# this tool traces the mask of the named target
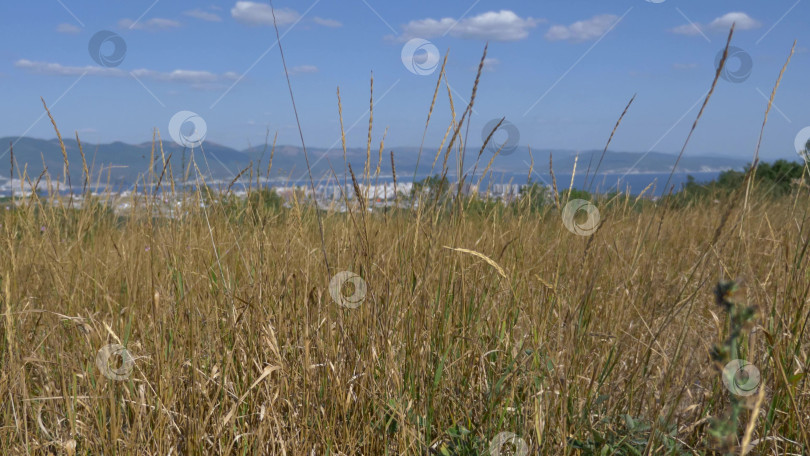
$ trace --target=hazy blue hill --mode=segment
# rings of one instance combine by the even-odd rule
[[[643,153],[614,151],[608,151],[599,167],[599,173],[624,173],[632,169],[632,173],[655,173],[670,172],[677,159],[676,155],[655,152]],[[697,172],[720,171],[730,169],[740,169],[748,163],[751,159],[737,159],[725,157],[698,156],[683,156],[678,164],[677,172]],[[554,172],[569,173],[573,167],[575,158],[578,154],[568,151],[553,151]],[[584,172],[590,164],[592,174],[596,169],[602,154],[601,150],[579,152],[577,163],[577,172]],[[533,151],[536,168],[539,164],[543,172],[548,172],[548,160],[550,151],[545,150],[538,152]]]
[[[153,143],[130,144],[119,142],[96,144],[82,142],[82,146],[89,166],[94,170],[94,181],[102,171],[102,181],[106,182],[108,173],[112,182],[132,183],[140,176],[148,173]],[[205,141],[202,148],[193,150],[197,166],[208,178],[227,180],[232,178],[251,163],[260,167],[262,176],[266,174],[271,151],[262,144],[242,151]],[[14,143],[15,166],[19,169],[26,168],[29,176],[37,177],[45,165],[53,176],[61,176],[63,171],[63,159],[58,141],[54,139],[46,140],[25,137],[19,138],[0,138],[1,150],[6,153],[9,143]],[[599,174],[634,173],[669,173],[676,160],[676,155],[653,152],[647,154],[630,152],[608,151],[599,169]],[[382,175],[391,175],[390,154],[393,150],[398,176],[402,180],[413,176],[420,148],[411,146],[385,147],[380,163],[379,148],[371,151],[371,172],[375,171],[379,161]],[[305,177],[307,168],[302,149],[298,146],[280,145],[275,148],[271,178],[288,178],[296,182]],[[343,149],[339,146],[329,150],[322,148],[308,148],[309,159],[315,178],[331,176],[332,172],[342,177],[345,172]],[[743,168],[749,160],[724,157],[708,157],[686,156],[681,159],[677,171],[691,173]],[[577,153],[563,150],[532,150],[535,173],[548,174],[549,155],[553,154],[554,172],[562,175],[571,173]],[[527,148],[521,147],[509,154],[496,157],[491,169],[496,173],[526,173],[531,159]],[[176,179],[180,179],[184,168],[187,169],[193,152],[170,141],[163,141],[163,153],[170,161]],[[417,175],[440,173],[445,151],[441,151],[434,169],[430,169],[437,154],[437,148],[425,147],[422,152]],[[76,139],[68,139],[64,142],[70,166],[71,179],[76,183],[81,179],[82,163]],[[480,146],[469,148],[463,162],[468,174],[478,158],[477,174],[482,173],[493,154],[487,149],[479,156]],[[584,174],[590,164],[592,174],[596,169],[602,150],[579,152],[577,164],[577,174]],[[365,166],[366,148],[348,148],[345,156],[359,178]],[[7,155],[0,162],[0,176],[8,177],[10,162]],[[448,157],[448,167],[451,175],[455,175],[456,155],[455,149]],[[155,152],[155,172],[160,174],[163,163],[159,148]],[[195,169],[191,167],[191,176],[195,176]]]
[[[106,181],[108,173],[112,182],[133,182],[141,175],[148,173],[152,152],[152,143],[130,144],[119,142],[104,144],[81,143],[89,169],[93,169],[95,181],[99,173],[103,174],[102,181]],[[37,177],[45,166],[53,176],[62,176],[64,162],[58,140],[45,140],[30,138],[0,138],[0,144],[7,144],[1,150],[6,153],[9,142],[14,143],[13,151],[17,169],[26,168],[29,176]],[[249,155],[224,146],[205,142],[203,150],[195,149],[194,154],[198,168],[204,173],[219,178],[224,178],[238,172],[250,163],[251,159]],[[163,142],[163,154],[169,160],[178,180],[184,165],[188,167],[192,154],[192,150],[183,148],[172,142]],[[77,141],[73,139],[65,139],[64,143],[70,168],[71,177],[76,183],[82,174],[82,160]],[[8,176],[10,166],[9,153],[0,162],[0,172],[3,177]],[[155,172],[159,174],[162,170],[163,160],[159,146],[155,151]],[[15,177],[19,174],[15,170]]]

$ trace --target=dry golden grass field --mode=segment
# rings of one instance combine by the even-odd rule
[[[710,437],[711,422],[729,411],[730,399],[709,352],[728,335],[728,319],[713,292],[721,278],[742,279],[735,301],[756,307],[755,323],[743,335],[741,354],[761,371],[763,396],[748,396],[733,441],[748,435],[759,453],[800,453],[807,448],[810,399],[804,378],[808,347],[808,197],[806,192],[778,200],[753,197],[746,202],[726,200],[665,209],[627,199],[601,202],[603,223],[592,237],[577,236],[566,230],[555,207],[541,213],[522,208],[475,214],[435,210],[376,213],[323,213],[326,269],[314,210],[298,205],[282,210],[245,207],[233,214],[214,204],[176,219],[118,218],[94,209],[63,209],[39,201],[19,210],[0,212],[2,303],[0,453],[13,454],[377,454],[484,454],[493,438],[504,431],[518,435],[533,454],[700,454],[718,446]],[[330,279],[340,271],[352,271],[365,282],[365,299],[342,306],[329,295]],[[109,344],[123,345],[127,352],[108,376],[95,361],[100,349]]]
[[[777,198],[753,178],[735,191],[695,200],[637,198],[621,194],[593,198],[601,218],[596,231],[585,236],[570,232],[563,220],[570,193],[563,191],[539,206],[530,192],[508,205],[467,198],[456,192],[417,195],[417,204],[370,212],[361,185],[346,212],[319,210],[302,198],[283,208],[270,203],[266,192],[240,200],[222,194],[188,193],[200,201],[175,217],[153,216],[161,203],[154,193],[144,192],[126,214],[113,214],[103,197],[74,204],[53,196],[17,195],[0,216],[0,454],[139,454],[418,455],[637,454],[809,454],[810,394],[805,377],[810,339],[806,330],[810,309],[810,197],[805,186]],[[727,387],[720,372],[733,359],[744,359],[750,366]],[[374,180],[374,152],[358,181]]]

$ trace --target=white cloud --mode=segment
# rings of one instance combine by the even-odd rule
[[[699,65],[696,63],[675,63],[671,66],[676,70],[692,70],[698,68]]]
[[[499,59],[487,57],[484,60],[483,70],[486,71],[491,71],[489,72],[495,71],[496,68],[500,63]]]
[[[14,66],[32,73],[65,76],[78,76],[83,74],[108,77],[127,77],[129,73],[118,68],[108,68],[94,65],[86,66],[67,66],[57,63],[39,62],[22,59],[15,62]],[[194,84],[207,84],[226,81],[238,80],[238,75],[232,71],[221,74],[204,71],[178,69],[170,72],[163,72],[146,69],[137,69],[130,72],[139,79],[148,79],[157,81]]]
[[[248,1],[238,1],[231,10],[231,16],[238,22],[249,25],[267,25],[271,26],[274,24],[273,17],[273,9],[267,4]],[[299,13],[294,10],[287,8],[275,9],[275,15],[276,23],[281,26],[296,22],[300,17]]]
[[[67,76],[79,76],[85,74],[91,75],[121,77],[127,74],[118,68],[110,68],[92,65],[82,67],[72,66],[64,66],[57,63],[39,62],[22,59],[15,62],[14,66],[18,68],[26,70],[32,73]]]
[[[229,84],[215,83],[195,83],[188,86],[193,90],[210,92],[214,91],[221,92],[229,87]]]
[[[736,30],[741,31],[755,29],[761,27],[761,23],[742,12],[731,12],[715,19],[709,24],[709,28],[722,31],[727,31],[731,27],[733,23],[736,23]]]
[[[544,37],[550,41],[556,41],[567,40],[573,42],[582,42],[596,39],[605,34],[615,23],[619,17],[611,14],[598,15],[586,20],[579,21],[567,26],[559,25],[555,25],[550,28]]]
[[[314,17],[313,20],[316,24],[324,26],[333,28],[340,27],[344,24],[336,20],[318,17]]]
[[[739,31],[751,30],[759,28],[762,24],[745,13],[741,12],[730,12],[720,17],[716,18],[707,25],[696,23],[685,24],[668,30],[672,33],[688,36],[702,35],[704,29],[717,32],[724,32],[729,30],[732,24],[736,23],[736,30]]]
[[[407,41],[413,38],[429,39],[446,35],[464,39],[477,39],[497,41],[516,41],[528,38],[530,29],[545,21],[528,17],[523,19],[510,10],[502,10],[498,12],[491,11],[472,17],[460,20],[449,18],[436,19],[430,18],[412,21],[403,26],[403,34],[396,39],[400,41]]]
[[[290,69],[290,74],[296,74],[315,73],[320,70],[314,65],[301,65],[299,66],[295,66]]]
[[[130,19],[126,18],[118,21],[118,26],[123,29],[156,31],[159,30],[163,30],[180,27],[180,23],[174,20],[162,18],[154,18],[147,20],[143,20],[136,22]]]
[[[221,22],[222,18],[218,15],[214,13],[208,12],[201,9],[194,9],[183,12],[184,15],[197,19],[210,22]]]
[[[670,29],[670,32],[673,33],[688,36],[694,36],[702,34],[702,29],[696,24],[685,24],[674,28]]]
[[[194,84],[211,83],[227,79],[235,79],[233,72],[220,75],[206,71],[184,70],[175,70],[169,73],[145,69],[138,69],[131,72],[137,77],[169,82],[191,83]]]
[[[58,33],[71,34],[77,34],[81,32],[81,28],[72,24],[62,23],[57,26],[56,30]]]

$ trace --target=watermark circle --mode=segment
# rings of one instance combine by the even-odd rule
[[[96,63],[104,67],[113,68],[119,66],[123,61],[126,55],[127,47],[125,40],[121,36],[114,32],[106,30],[102,30],[93,35],[88,44],[88,50],[91,57]],[[105,51],[106,44],[112,45],[112,49],[108,52]]]
[[[761,374],[757,367],[745,360],[735,359],[725,365],[722,374],[722,380],[728,390],[733,394],[740,396],[750,396],[756,392],[761,382]]]
[[[111,380],[121,381],[127,379],[130,375],[134,366],[134,359],[129,353],[126,348],[119,344],[109,344],[101,348],[98,352],[96,358],[96,365],[104,376]],[[111,362],[114,356],[120,356],[121,360],[121,365],[116,368],[112,367]]]
[[[338,305],[351,309],[355,309],[361,306],[367,291],[367,286],[365,280],[358,275],[350,271],[343,271],[336,274],[331,280],[329,284],[329,292],[332,298]],[[342,292],[343,286],[348,282],[352,283],[354,287],[354,293],[350,296],[345,296]]]
[[[501,432],[494,437],[490,442],[489,447],[489,456],[504,456],[508,453],[501,453],[505,445],[513,445],[514,451],[507,454],[512,454],[516,456],[526,456],[529,452],[529,448],[526,442],[521,438],[515,434],[510,432]]]
[[[799,131],[795,139],[794,145],[798,155],[803,158],[806,162],[810,162],[810,126],[808,126]]]
[[[197,147],[203,142],[207,133],[207,125],[204,119],[196,113],[189,111],[180,111],[173,115],[169,123],[169,132],[173,140],[178,144],[185,147]],[[190,123],[193,127],[193,131],[188,134],[184,133],[183,126]]]
[[[750,54],[739,47],[732,46],[728,48],[728,55],[721,74],[721,78],[733,83],[741,83],[745,81],[750,77],[753,67],[753,60]],[[719,68],[724,52],[722,49],[717,55],[715,61],[715,69]],[[736,62],[736,68],[732,68],[731,62]]]
[[[493,119],[486,124],[482,130],[482,142],[486,142],[489,137],[486,150],[493,154],[498,153],[501,155],[510,155],[516,151],[519,145],[520,137],[519,129],[513,124],[506,119],[498,126],[502,119]],[[499,135],[499,132],[504,132],[506,135],[506,141],[499,141],[495,138]]]
[[[438,66],[440,58],[440,54],[437,47],[431,42],[427,40],[419,38],[414,38],[405,43],[401,52],[401,60],[406,69],[412,73],[418,75],[429,75],[435,72]]]
[[[562,214],[562,219],[565,226],[568,230],[574,234],[582,236],[588,236],[592,234],[598,229],[601,219],[598,208],[593,204],[585,200],[579,199],[575,199],[568,202],[563,209]],[[580,211],[584,212],[587,217],[585,221],[577,224],[576,217]]]

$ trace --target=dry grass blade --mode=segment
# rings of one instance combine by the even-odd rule
[[[253,165],[253,162],[251,161],[248,166],[247,166],[240,171],[233,179],[228,186],[225,193],[227,194],[230,193],[231,189],[240,178],[248,169],[252,169]]]
[[[351,166],[349,163],[348,167],[356,197],[358,201],[360,207],[361,213],[365,213],[366,204],[366,200],[364,196],[364,192],[362,191]]]
[[[14,177],[14,157],[13,146],[14,146],[13,142],[9,141],[10,163],[9,182],[13,184],[10,187],[11,196],[11,200],[14,201],[14,187],[13,183]]]
[[[376,189],[378,183],[381,170],[381,166],[383,157],[383,152],[385,140],[386,134],[387,136],[388,129],[386,128],[383,134],[378,151],[378,161],[375,172],[374,188]],[[374,195],[375,200],[379,195]]]
[[[496,158],[500,155],[503,145],[499,149],[495,151],[490,159],[487,164],[475,186],[476,188],[480,188],[482,182],[485,177],[490,170]]]
[[[83,169],[83,175],[84,179],[83,180],[82,193],[86,193],[87,187],[90,177],[90,172],[88,168],[85,156],[81,142],[77,131],[76,130],[75,135],[78,147],[82,161]]]
[[[556,178],[553,169],[553,161],[552,159],[553,153],[549,152],[549,170],[552,181],[552,186],[555,205],[558,211],[561,210],[561,206],[557,187]]]
[[[743,438],[740,446],[741,450],[741,456],[745,456],[751,449],[750,444],[752,436],[763,401],[765,397],[765,387],[760,387],[755,404],[748,423],[746,426]]]
[[[717,66],[715,77],[696,117],[680,151],[663,190],[668,191],[670,186],[671,180],[697,126],[713,94],[725,66],[728,57],[728,53],[736,25],[734,23],[730,29],[722,56]]]
[[[634,94],[624,109],[613,128],[603,151],[601,155],[598,163],[593,173],[595,178],[601,166],[603,160],[615,134],[619,127],[622,121],[635,99],[637,94]],[[586,171],[585,177],[585,181],[582,186],[590,190],[593,184],[593,181],[589,187],[587,184],[587,182],[590,171],[590,160],[589,163],[588,168]],[[594,157],[591,155],[591,159]]]
[[[164,161],[164,166],[163,164],[162,170],[157,182],[155,189],[155,191],[156,195],[160,188],[161,184],[162,181],[170,162],[173,152],[169,154],[169,156]]]
[[[259,377],[252,383],[233,405],[228,413],[223,419],[219,430],[217,434],[221,432],[222,427],[226,426],[230,421],[239,406],[257,385],[274,372],[282,368],[279,366],[266,366]]]
[[[442,247],[449,250],[460,252],[475,256],[483,260],[495,269],[501,277],[508,280],[505,270],[493,260],[487,256],[479,252],[472,250],[461,248],[457,248],[446,246]]]
[[[391,166],[394,192],[395,204],[396,207],[399,207],[398,188],[396,170],[393,149],[390,153]]]
[[[445,53],[439,73],[433,95],[431,101],[421,141],[414,168],[414,174],[412,180],[416,182],[416,177],[427,133],[441,84],[442,79],[445,78],[446,83],[446,78],[445,69],[449,53],[449,51]],[[452,96],[449,100],[452,106]],[[454,112],[452,117],[455,117]]]
[[[472,91],[470,102],[468,108],[469,114],[467,120],[467,132],[463,144],[459,146],[457,157],[457,178],[459,191],[457,196],[457,200],[460,198],[462,185],[464,178],[463,174],[464,168],[464,161],[466,149],[467,138],[470,126],[470,122],[480,80],[481,75],[485,65],[488,48],[488,42],[484,49],[483,54],[479,62],[477,72]],[[463,124],[463,119],[461,123]]]
[[[295,116],[306,164],[312,192],[314,197],[316,192],[309,159],[302,129],[296,105],[289,74],[284,54],[274,8],[270,0],[271,11],[273,18],[273,22],[278,44],[280,54],[291,99],[293,109]],[[324,236],[323,225],[320,211],[315,210],[318,223],[321,241],[321,247],[327,276],[331,275]]]
[[[794,54],[797,42],[795,40],[789,54],[780,72],[772,90],[766,109],[763,120],[752,164],[752,179],[749,179],[746,188],[745,200],[743,208],[743,215],[748,208],[748,203],[751,189],[754,184],[754,178],[756,175],[756,170],[759,159],[759,154],[769,114],[771,109],[778,89],[785,72]]]
[[[488,43],[484,48],[483,54],[480,61],[472,91],[470,101],[455,129],[445,152],[442,168],[442,178],[441,183],[443,183],[448,171],[447,166],[449,156],[455,142],[458,138],[461,129],[464,124],[466,117],[471,114],[476,98],[477,90],[486,57],[488,49]],[[438,193],[441,193],[442,189],[441,186]],[[460,175],[456,177],[460,178]]]
[[[68,187],[71,188],[70,180],[69,163],[65,146],[61,136],[61,134],[53,117],[43,98],[41,96],[41,101],[44,108],[49,118],[57,136],[63,158],[64,164],[64,175],[68,184]]]
[[[270,178],[270,173],[272,168],[275,151],[277,138],[278,138],[278,132],[276,132],[272,143],[270,159],[269,160],[265,178],[268,182]]]
[[[341,142],[343,154],[344,162],[344,166],[348,167],[347,152],[346,139],[342,111],[342,102],[340,93],[340,89],[338,86],[337,90],[338,112],[339,121],[341,137]],[[344,180],[343,185],[346,186],[346,176],[344,173]]]
[[[373,91],[374,84],[373,71],[370,78],[369,93],[369,118],[367,140],[366,158],[363,173],[363,181],[365,184],[369,184],[370,167],[371,159],[370,157],[372,141],[373,117],[374,113],[373,110],[374,106]]]
[[[575,176],[576,174],[576,169],[577,167],[579,154],[578,154],[576,155],[575,155],[571,178],[568,191],[566,195],[566,203],[570,200],[573,188]]]
[[[472,172],[471,177],[475,176],[479,160],[487,146],[491,140],[495,133],[500,127],[506,119],[504,116],[490,132],[485,139],[483,144],[481,147],[477,156],[476,163]],[[503,145],[498,151],[499,153],[501,148],[502,149]],[[486,172],[483,173],[486,174]]]

